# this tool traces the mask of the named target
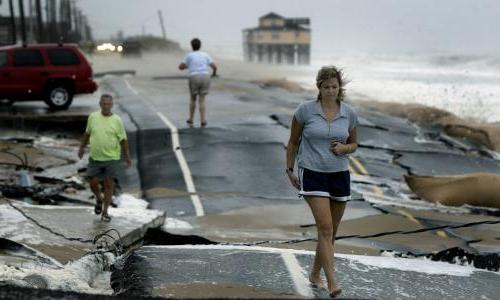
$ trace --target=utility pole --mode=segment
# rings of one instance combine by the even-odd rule
[[[158,10],[158,13],[160,24],[162,31],[163,38],[166,40],[167,39],[166,37],[166,33],[165,29],[162,15],[162,11],[160,10]]]
[[[58,36],[57,19],[57,13],[56,0],[49,0],[50,6],[50,28],[51,38],[50,42],[58,42],[59,40]]]
[[[68,0],[60,0],[59,5],[59,26],[60,36],[66,41],[68,41],[70,37],[71,27],[71,22],[70,1]]]
[[[37,42],[40,43],[44,42],[43,30],[42,15],[41,0],[36,0],[36,8],[37,26]]]
[[[13,0],[9,0],[10,14],[11,26],[12,40],[12,44],[16,44],[17,42],[17,36],[15,18],[14,11]]]
[[[45,42],[50,42],[51,38],[51,34],[50,15],[50,0],[46,0],[45,3]]]
[[[29,0],[29,17],[28,15],[29,21],[28,25],[29,39],[28,37],[30,43],[34,41],[34,29],[33,14],[34,8],[33,4],[33,0]]]
[[[86,16],[85,29],[85,34],[88,42],[92,42],[94,40],[93,36],[92,29],[89,24],[88,22],[88,18]]]
[[[66,32],[67,26],[65,26],[66,15],[65,14],[65,5],[64,7],[65,2],[64,0],[60,0],[59,3],[58,12],[59,10],[59,20],[58,24],[60,35],[62,38],[66,37]]]
[[[73,2],[70,0],[68,0],[67,5],[67,15],[68,29],[68,33],[70,36],[71,42],[74,42],[74,35],[73,30],[74,28],[72,22],[73,15],[72,12],[72,6]]]
[[[77,6],[75,5],[73,5],[72,9],[72,13],[74,25],[75,39],[76,42],[78,42],[80,38],[79,30],[78,19]]]
[[[79,9],[78,8],[77,13],[78,26],[79,38],[80,36],[79,41],[80,41],[84,39],[85,30],[83,20],[83,15],[81,10]]]
[[[25,20],[24,7],[23,0],[20,0],[18,1],[20,13],[21,32],[22,41],[23,45],[26,45],[27,43],[26,28],[25,24]]]

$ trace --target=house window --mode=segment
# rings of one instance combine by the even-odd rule
[[[278,31],[272,31],[272,39],[279,39],[280,37],[280,35]]]

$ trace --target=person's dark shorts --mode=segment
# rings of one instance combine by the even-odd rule
[[[329,173],[318,172],[303,168],[299,168],[299,179],[301,188],[299,192],[299,196],[308,196],[327,197],[335,201],[344,202],[351,200],[350,181],[350,174],[348,170],[344,171]]]
[[[99,179],[103,179],[107,177],[115,178],[118,174],[119,164],[120,160],[100,161],[93,160],[92,158],[89,158],[89,163],[87,169],[86,175],[89,179],[93,177],[98,177]]]

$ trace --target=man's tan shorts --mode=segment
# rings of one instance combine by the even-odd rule
[[[209,89],[210,85],[210,76],[207,74],[199,74],[201,75],[196,75],[189,77],[189,87],[191,95],[204,95],[208,94]]]

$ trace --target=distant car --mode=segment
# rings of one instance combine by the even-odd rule
[[[92,93],[97,90],[97,85],[93,78],[93,72],[89,63],[76,45],[66,44],[61,45],[55,44],[37,44],[24,46],[17,45],[0,47],[0,99],[10,104],[16,101],[30,101],[43,100],[51,109],[67,109],[73,101],[73,96],[77,94]]]

